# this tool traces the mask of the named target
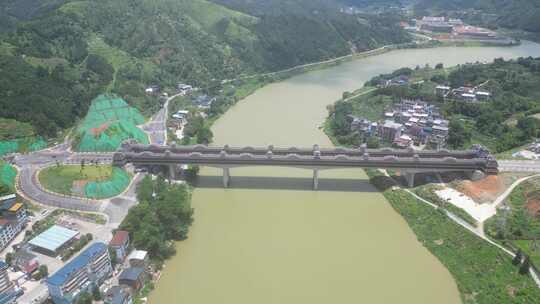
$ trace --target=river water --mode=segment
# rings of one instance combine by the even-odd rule
[[[192,203],[195,210],[195,220],[187,240],[178,244],[176,256],[167,262],[162,276],[150,298],[150,303],[230,304],[369,303],[460,303],[459,293],[451,274],[418,241],[406,223],[374,188],[370,186],[362,170],[339,170],[321,171],[320,191],[311,191],[311,171],[286,168],[244,168],[231,170],[231,189],[221,189],[221,172],[210,168],[201,170],[201,186],[195,190]],[[269,145],[310,147],[314,144],[332,146],[320,127],[327,114],[326,106],[339,98],[343,92],[359,88],[371,77],[406,66],[443,63],[447,66],[476,61],[490,61],[498,57],[540,56],[540,45],[526,42],[517,47],[463,48],[452,47],[431,49],[401,50],[345,63],[335,67],[307,73],[262,88],[229,110],[214,126],[215,144],[264,146]]]

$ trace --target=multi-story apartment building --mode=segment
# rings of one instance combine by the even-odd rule
[[[55,304],[70,304],[76,302],[77,298],[84,292],[90,292],[93,286],[99,286],[112,272],[112,267],[107,245],[100,242],[91,245],[78,256],[59,270],[53,275],[47,279],[49,293]]]
[[[4,249],[19,232],[23,229],[26,224],[27,220],[27,216],[26,209],[23,203],[19,201],[15,194],[0,197],[0,212],[1,216],[0,221],[0,250]]]
[[[17,293],[16,293],[14,285],[9,279],[7,271],[9,266],[4,262],[0,260],[0,303],[7,304],[16,303],[16,299]]]

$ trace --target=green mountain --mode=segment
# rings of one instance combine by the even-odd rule
[[[144,86],[157,83],[166,86],[181,82],[190,83],[204,88],[220,80],[233,78],[239,75],[279,70],[297,65],[345,55],[354,50],[372,49],[385,44],[406,42],[411,38],[396,26],[397,18],[390,16],[352,16],[339,14],[334,0],[249,1],[245,0],[103,0],[83,1],[61,0],[0,0],[0,116],[30,123],[40,135],[53,136],[60,130],[71,127],[81,117],[85,115],[92,99],[104,92],[114,92],[146,114],[155,110],[158,102],[144,94]]]

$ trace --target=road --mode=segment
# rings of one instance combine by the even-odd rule
[[[47,191],[41,186],[37,177],[39,170],[57,163],[64,164],[80,164],[83,160],[88,163],[95,162],[102,164],[112,164],[112,153],[77,153],[71,151],[69,139],[66,138],[64,142],[56,146],[44,150],[22,155],[17,155],[8,159],[18,168],[19,173],[16,185],[17,193],[26,199],[38,204],[52,207],[56,207],[78,211],[99,213],[105,215],[108,223],[93,233],[99,236],[99,240],[107,242],[112,236],[112,231],[117,228],[132,206],[136,204],[135,192],[136,186],[143,177],[140,173],[135,175],[127,189],[120,195],[114,198],[103,200],[94,200],[75,197],[65,196]],[[147,133],[152,144],[165,144],[167,140],[166,123],[168,115],[168,107],[169,101],[178,96],[178,94],[167,99],[163,107],[142,127]],[[48,294],[46,284],[39,284],[24,292],[26,293],[18,300],[22,303],[32,303],[37,300],[46,298]]]
[[[167,130],[166,123],[167,125],[168,112],[169,102],[175,98],[182,95],[182,93],[179,93],[168,98],[161,109],[153,116],[151,120],[142,126],[142,128],[149,136],[150,145],[151,144],[165,145],[168,139]]]
[[[504,172],[523,172],[540,173],[540,161],[530,160],[498,160],[499,167],[499,171]]]

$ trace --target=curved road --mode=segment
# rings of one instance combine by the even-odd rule
[[[73,153],[69,151],[70,144],[66,139],[64,143],[49,149],[24,155],[17,155],[13,160],[19,170],[17,182],[17,191],[21,196],[38,204],[77,211],[102,213],[108,217],[108,224],[113,228],[117,227],[126,215],[130,207],[136,204],[135,193],[136,184],[144,177],[138,173],[124,192],[115,198],[100,200],[87,199],[63,195],[47,191],[41,186],[37,177],[39,170],[56,163],[73,164],[80,164],[82,160],[93,160],[105,165],[112,162],[112,153]],[[142,128],[148,133],[151,143],[165,144],[167,139],[166,124],[169,102],[179,94],[169,97],[164,105]]]

